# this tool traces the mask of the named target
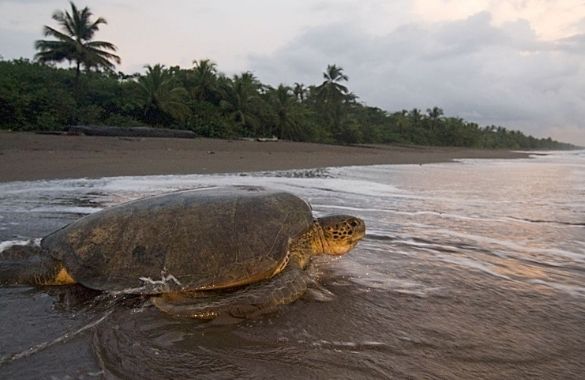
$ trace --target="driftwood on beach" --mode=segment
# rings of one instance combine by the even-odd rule
[[[125,127],[103,126],[87,126],[80,125],[68,127],[67,132],[70,134],[81,134],[91,136],[129,137],[155,137],[178,138],[195,138],[196,136],[193,131],[185,130],[180,130],[161,128],[139,127]]]

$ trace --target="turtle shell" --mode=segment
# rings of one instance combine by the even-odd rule
[[[73,277],[81,284],[94,289],[115,291],[141,287],[144,278],[160,281],[162,273],[175,276],[183,290],[218,289],[247,284],[269,278],[285,261],[290,241],[309,228],[313,220],[309,205],[293,194],[256,187],[230,187],[177,192],[134,201],[86,216],[44,238],[40,245],[56,258],[60,259]]]

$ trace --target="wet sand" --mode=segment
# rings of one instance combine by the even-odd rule
[[[348,257],[317,262],[314,269],[315,279],[334,297],[322,300],[311,295],[261,318],[225,325],[168,317],[139,299],[121,302],[95,298],[80,287],[31,288],[27,287],[0,287],[0,336],[11,337],[0,344],[0,379],[70,378],[203,378],[267,378],[528,379],[581,379],[585,370],[585,318],[582,222],[583,201],[578,192],[583,188],[582,161],[574,157],[569,163],[509,161],[506,165],[462,165],[426,167],[349,170],[339,178],[305,181],[283,177],[273,180],[304,197],[318,199],[318,210],[325,212],[351,204],[352,212],[365,218],[370,229],[367,237]],[[429,157],[439,160],[500,152],[408,147],[352,148],[306,144],[235,142],[212,140],[121,140],[15,134],[11,145],[0,135],[2,170],[9,165],[5,158],[10,156],[13,167],[32,167],[28,157],[39,157],[32,163],[50,168],[50,143],[56,156],[72,165],[61,174],[88,173],[85,159],[97,170],[110,165],[111,170],[148,167],[139,161],[169,163],[162,147],[170,147],[171,155],[207,158],[234,170],[222,156],[240,154],[248,165],[255,156],[260,169],[283,162],[260,159],[269,153],[281,159],[287,155],[285,148],[306,149],[302,154],[288,152],[292,166],[303,156],[334,159],[332,166],[369,158],[413,160]],[[126,181],[124,191],[105,182],[82,187],[65,184],[7,184],[0,216],[0,240],[40,237],[79,217],[71,206],[101,206],[100,200],[115,194],[118,200],[139,195],[144,182]],[[356,171],[366,186],[348,192],[340,191],[340,180],[355,178]],[[401,189],[399,193],[369,191],[370,186],[385,184]],[[109,151],[119,168],[106,159]],[[232,176],[233,183],[249,177]],[[205,152],[212,145],[216,153]],[[166,188],[165,181],[153,181]]]
[[[446,147],[430,147],[395,145],[355,146],[342,146],[282,141],[274,142],[264,142],[199,138],[193,139],[163,138],[137,138],[51,135],[0,131],[0,182],[68,178],[94,178],[115,176],[220,173],[314,168],[334,166],[389,164],[420,164],[449,161],[462,158],[525,158],[528,154],[502,150],[487,150]]]

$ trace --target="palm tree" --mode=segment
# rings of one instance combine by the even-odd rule
[[[208,59],[203,59],[198,61],[196,60],[193,61],[194,67],[192,71],[194,84],[193,90],[192,90],[194,98],[200,101],[210,101],[217,96],[218,89],[217,88],[217,73],[216,64]]]
[[[435,106],[431,109],[427,109],[427,114],[431,122],[431,129],[434,130],[439,123],[441,117],[444,113],[444,111],[440,108]]]
[[[399,134],[401,137],[404,136],[405,129],[404,128],[406,125],[407,127],[409,123],[407,119],[409,113],[406,109],[402,109],[401,111],[394,113],[394,115],[396,119],[396,123],[398,126]]]
[[[429,107],[426,111],[430,119],[436,120],[440,118],[444,113],[444,111],[440,108],[436,106],[431,109]]]
[[[270,92],[270,101],[274,110],[276,111],[277,117],[277,121],[276,125],[278,133],[278,137],[281,139],[287,138],[294,140],[299,133],[298,128],[298,124],[295,115],[295,106],[300,107],[296,102],[294,93],[290,87],[281,84]]]
[[[348,81],[348,76],[343,73],[343,69],[335,65],[328,65],[326,70],[323,74],[324,80],[321,85],[316,87],[316,95],[317,105],[321,108],[325,123],[333,135],[341,135],[342,129],[344,109],[344,105],[352,98],[347,87],[341,84],[342,81]]]
[[[411,122],[414,127],[418,127],[422,119],[422,114],[420,110],[416,108],[414,108],[409,112],[409,116],[411,120]]]
[[[135,84],[136,94],[136,98],[143,108],[144,116],[146,122],[152,125],[161,124],[167,124],[169,120],[165,120],[165,114],[177,119],[182,120],[189,115],[190,111],[184,100],[187,95],[186,91],[183,87],[179,86],[169,70],[164,68],[164,65],[157,64],[153,66],[147,65],[147,70],[145,75],[139,77]]]
[[[111,70],[115,67],[112,61],[118,64],[122,61],[118,55],[113,54],[117,49],[112,43],[104,41],[92,41],[94,34],[98,31],[101,24],[107,24],[106,20],[100,16],[96,21],[89,20],[94,14],[86,7],[80,10],[71,2],[71,11],[56,11],[52,17],[59,24],[61,31],[49,26],[44,26],[43,33],[45,37],[54,37],[56,40],[36,40],[35,47],[38,51],[34,58],[42,63],[53,62],[75,62],[76,68],[76,81],[79,77],[81,65],[87,70],[91,68]]]
[[[260,100],[258,91],[260,84],[251,72],[244,72],[240,76],[236,75],[230,80],[225,78],[222,88],[222,99],[220,102],[220,106],[243,131],[247,131],[250,136],[255,133],[259,123],[256,110],[256,105]]]
[[[298,101],[302,103],[304,102],[305,98],[308,93],[308,89],[305,88],[304,84],[296,82],[294,87],[293,92]]]
[[[332,65],[328,65],[326,71],[323,73],[324,81],[321,85],[317,87],[317,95],[320,100],[326,103],[340,103],[349,93],[348,88],[340,83],[349,79],[347,75],[343,74],[343,68]]]

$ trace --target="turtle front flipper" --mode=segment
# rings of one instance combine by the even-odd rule
[[[55,259],[42,250],[38,245],[29,244],[27,245],[14,245],[0,252],[0,285],[7,285],[25,284],[36,285],[62,285],[75,283],[75,281],[69,274],[61,262]]]
[[[225,315],[236,318],[252,318],[275,310],[278,306],[294,302],[306,292],[308,285],[312,281],[306,273],[298,267],[289,265],[286,269],[272,279],[251,285],[229,292],[224,291],[212,292],[207,291],[190,293],[171,293],[152,298],[153,304],[163,312],[176,316],[204,319],[212,319],[221,315]]]

